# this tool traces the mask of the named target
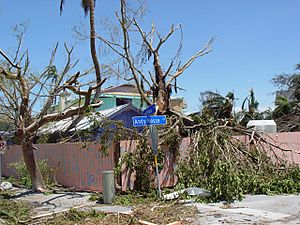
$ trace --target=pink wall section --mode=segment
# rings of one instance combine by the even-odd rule
[[[175,175],[176,165],[174,156],[171,152],[166,149],[165,153],[164,162],[164,166],[159,175],[161,188],[162,187],[173,187],[177,182],[177,176]],[[123,165],[121,172],[122,185],[122,189],[123,191],[130,190],[134,189],[135,173],[130,170],[124,166]],[[131,141],[121,141],[120,144],[120,150],[121,156],[122,156],[128,152],[132,152],[134,155],[134,152],[138,142],[133,140]],[[190,139],[188,138],[184,138],[181,143],[180,146],[180,150],[181,154],[180,157],[184,157],[188,149],[189,143],[190,143]],[[150,171],[145,171],[145,173],[149,172]],[[153,160],[154,162],[154,157]]]
[[[275,133],[263,134],[262,136],[265,140],[271,144],[271,145],[266,144],[261,141],[258,143],[261,143],[265,148],[265,149],[269,151],[267,152],[271,157],[275,152],[277,156],[291,164],[294,163],[300,165],[300,132],[286,132],[282,133]],[[246,136],[234,136],[233,138],[241,141],[245,143],[249,143],[249,136],[244,135]],[[275,146],[279,146],[280,148],[275,147]]]
[[[56,168],[56,179],[58,183],[66,187],[73,187],[76,189],[83,190],[102,191],[102,171],[109,170],[113,170],[115,166],[114,153],[115,146],[111,146],[108,153],[108,156],[103,155],[100,151],[100,145],[91,145],[83,146],[83,144],[78,143],[68,143],[64,144],[45,144],[37,145],[36,155],[38,160],[46,159],[48,164],[52,168]],[[20,146],[14,145],[9,147],[3,158],[3,175],[6,176],[13,174],[13,170],[7,166],[11,163],[22,160],[21,150]]]
[[[99,151],[100,145],[93,145],[83,146],[83,144],[77,143],[55,144],[48,144],[36,145],[37,148],[36,153],[38,159],[46,159],[50,167],[57,168],[56,173],[56,179],[59,184],[68,187],[73,187],[80,190],[102,191],[102,171],[109,170],[113,170],[115,166],[117,158],[116,157],[119,150],[121,156],[128,152],[134,152],[138,141],[123,141],[110,147],[107,157]],[[273,151],[291,163],[296,163],[300,165],[300,132],[294,132],[290,133],[286,133],[266,134],[262,136],[272,143],[288,151],[282,151],[273,147]],[[160,182],[162,187],[171,187],[175,185],[178,179],[175,174],[176,166],[173,154],[166,150],[164,167],[160,174]],[[3,156],[3,175],[8,176],[13,174],[13,170],[7,166],[11,163],[22,160],[22,158],[20,146],[12,145]],[[123,166],[121,169],[121,182],[122,190],[126,190],[133,189],[135,174]],[[184,138],[180,146],[180,158],[186,158],[190,142],[190,138]],[[236,136],[232,139],[238,139],[248,144],[249,139],[247,136]]]

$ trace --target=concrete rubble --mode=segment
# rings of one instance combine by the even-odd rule
[[[185,193],[191,196],[196,196],[207,197],[211,196],[210,192],[207,190],[202,188],[194,187],[190,187],[188,188],[183,189],[167,194],[163,195],[163,199],[166,200],[171,200],[179,198],[180,195],[184,193]]]

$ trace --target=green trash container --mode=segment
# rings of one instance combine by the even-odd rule
[[[103,171],[102,174],[102,188],[103,200],[105,204],[111,204],[113,201],[115,194],[114,174],[114,173],[113,169],[108,171]]]

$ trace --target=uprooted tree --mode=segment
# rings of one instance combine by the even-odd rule
[[[120,0],[120,13],[116,13],[119,26],[120,33],[119,37],[110,40],[98,35],[98,38],[111,48],[113,52],[117,55],[119,63],[116,68],[111,68],[116,75],[127,81],[133,80],[137,87],[143,101],[148,105],[156,103],[158,107],[158,114],[166,114],[169,110],[169,103],[172,90],[181,89],[177,85],[177,78],[184,73],[187,68],[198,58],[207,54],[211,51],[214,38],[211,39],[202,49],[198,51],[184,63],[178,62],[178,58],[182,45],[180,42],[179,48],[176,54],[167,67],[164,67],[161,61],[160,54],[162,48],[167,42],[178,30],[182,35],[182,27],[179,23],[177,26],[172,25],[168,33],[165,36],[159,33],[157,28],[153,23],[149,32],[145,32],[139,23],[138,18],[141,13],[142,6],[136,10],[128,9],[126,0]],[[109,37],[114,37],[114,35],[110,33]],[[152,66],[148,63],[152,61]],[[149,89],[152,93],[152,97],[150,94]]]
[[[192,130],[190,137],[190,144],[184,158],[179,161],[177,171],[180,188],[195,186],[203,187],[210,191],[212,195],[209,200],[214,201],[231,201],[243,198],[244,194],[268,194],[291,193],[300,193],[300,181],[299,177],[300,173],[299,165],[293,163],[285,160],[284,154],[299,154],[297,150],[285,149],[275,143],[266,135],[237,126],[229,126],[229,120],[216,120],[209,122],[202,122],[189,129]],[[247,135],[245,136],[236,136],[238,135]]]
[[[82,73],[78,72],[73,72],[77,62],[72,62],[73,47],[69,48],[65,43],[64,48],[67,56],[65,64],[60,71],[55,64],[55,58],[58,47],[57,43],[50,57],[49,63],[43,72],[39,73],[32,72],[28,50],[23,53],[21,45],[24,31],[19,29],[18,40],[18,47],[15,55],[12,59],[4,52],[0,48],[0,53],[2,60],[0,66],[0,113],[15,130],[15,137],[22,147],[23,157],[32,182],[32,188],[37,191],[45,191],[45,186],[40,171],[37,165],[34,152],[35,148],[33,144],[33,140],[36,135],[39,128],[48,123],[61,120],[76,115],[82,114],[92,109],[100,106],[102,102],[94,102],[91,95],[105,82],[105,78],[98,83],[94,82],[94,77],[85,79],[86,83],[79,82],[89,74],[91,70]],[[49,113],[55,98],[61,96],[65,91],[69,91],[79,99],[78,103],[70,107],[54,113]]]

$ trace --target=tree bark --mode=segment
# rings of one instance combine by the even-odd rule
[[[170,91],[169,87],[166,87],[166,83],[165,78],[166,78],[163,72],[160,64],[159,57],[157,52],[154,52],[154,61],[153,63],[155,71],[155,76],[156,82],[158,85],[159,86],[155,87],[154,94],[154,100],[156,103],[158,107],[158,114],[166,114],[166,113],[169,109],[169,105]]]
[[[93,62],[96,75],[96,79],[97,83],[99,83],[101,82],[101,78],[100,67],[97,55],[96,49],[95,36],[96,36],[95,27],[94,17],[95,1],[93,0],[89,0],[89,6],[90,24],[90,46],[91,54]],[[99,86],[96,90],[96,91],[93,102],[97,102],[98,98],[100,95],[101,90],[101,86]]]
[[[34,149],[33,144],[29,137],[25,137],[21,143],[22,149],[23,157],[27,170],[29,173],[32,184],[32,189],[35,191],[44,192],[46,189],[40,170],[36,161],[34,153]]]

